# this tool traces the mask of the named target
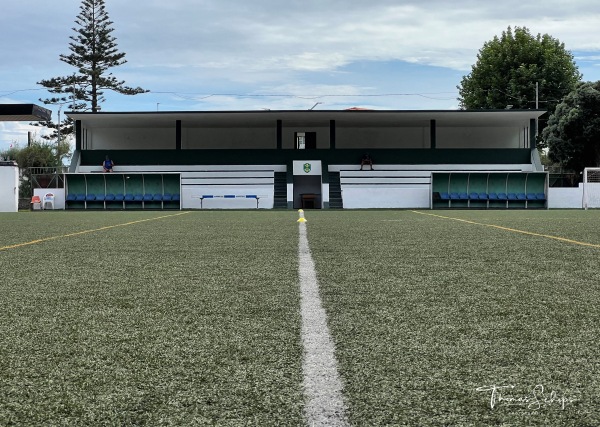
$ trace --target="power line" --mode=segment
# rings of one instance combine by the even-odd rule
[[[46,90],[45,88],[32,88],[30,89],[21,89],[9,91],[0,91],[1,92],[7,92],[9,93],[0,94],[0,98],[5,97],[7,97],[16,93],[23,92],[33,91],[37,91]]]
[[[365,94],[352,94],[342,93],[334,94],[330,93],[324,94],[303,94],[303,95],[287,93],[276,93],[272,94],[256,93],[252,94],[248,93],[211,93],[213,94],[168,91],[151,91],[147,93],[158,94],[171,94],[187,100],[201,100],[213,97],[257,98],[286,98],[309,99],[311,100],[323,98],[342,97],[361,97],[365,98],[372,97],[389,97],[414,96],[437,100],[446,100],[455,99],[459,92],[443,92],[421,93],[387,93]],[[443,95],[445,94],[451,94],[454,96],[431,96],[434,95]]]
[[[150,91],[146,94],[168,94],[176,96],[185,100],[194,101],[202,100],[214,97],[254,98],[291,98],[312,100],[324,98],[346,97],[367,98],[396,97],[408,97],[412,96],[435,100],[449,100],[456,99],[458,92],[442,92],[406,93],[401,92],[397,93],[382,93],[366,94],[356,93],[352,94],[346,93],[304,94],[282,93],[209,93],[189,92],[167,91]],[[38,91],[47,90],[44,88],[32,88],[28,89],[6,90],[0,90],[0,98],[7,97],[16,93],[32,91]],[[443,95],[453,95],[451,96],[441,96]]]

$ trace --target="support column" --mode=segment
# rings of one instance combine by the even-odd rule
[[[293,203],[294,195],[293,182],[294,184],[293,161],[288,161],[287,164],[286,178],[287,184],[287,209],[294,209]]]
[[[322,161],[321,185],[321,191],[322,209],[329,209],[330,202],[329,197],[330,192],[329,189],[329,174],[328,167],[329,165],[327,161]]]
[[[75,150],[82,150],[82,129],[81,120],[76,120],[75,123]]]
[[[436,120],[430,120],[430,147],[431,149],[435,149],[436,147]]]
[[[276,125],[277,128],[276,133],[277,131],[276,140],[276,146],[277,150],[281,150],[282,148],[282,132],[283,134],[282,127],[282,120],[277,120],[277,124]]]
[[[336,125],[335,120],[330,120],[330,149],[335,149],[336,147]]]
[[[176,123],[176,150],[181,150],[182,148],[182,124],[181,120],[177,120]]]

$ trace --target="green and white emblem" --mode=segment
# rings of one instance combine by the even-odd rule
[[[305,173],[310,173],[311,171],[311,165],[310,163],[306,163],[303,165],[303,169]]]

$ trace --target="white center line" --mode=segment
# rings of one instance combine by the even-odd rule
[[[303,385],[305,397],[305,416],[307,425],[311,427],[324,426],[349,426],[346,414],[346,407],[342,393],[343,385],[337,369],[337,362],[335,356],[335,347],[327,325],[327,316],[321,302],[314,262],[311,255],[307,237],[306,223],[299,220],[299,276],[301,296],[302,338],[304,350],[303,370],[304,376]],[[304,219],[304,213],[300,211],[300,218]]]

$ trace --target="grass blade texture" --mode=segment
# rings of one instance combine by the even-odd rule
[[[600,371],[598,338],[600,330],[600,285],[598,266],[600,247],[587,247],[507,230],[513,228],[600,245],[599,213],[579,211],[442,211],[434,214],[472,221],[466,222],[408,211],[308,212],[308,235],[318,272],[322,296],[329,319],[353,425],[466,426],[500,425],[529,426],[600,426]],[[496,223],[506,229],[484,226]]]
[[[1,277],[0,292],[0,426],[189,425],[291,425],[303,425],[299,298],[297,286],[297,231],[296,212],[194,212],[178,215],[156,212],[43,212],[0,215],[0,248],[39,239],[59,237],[29,245],[0,250]],[[99,231],[60,237],[87,229]]]

